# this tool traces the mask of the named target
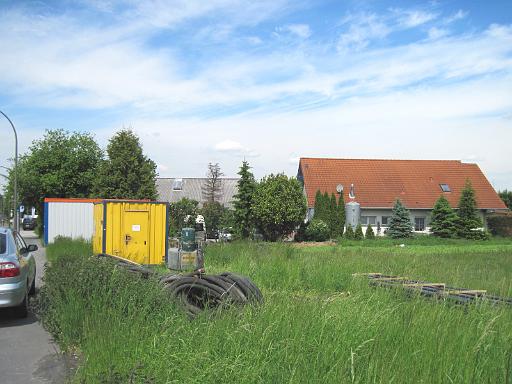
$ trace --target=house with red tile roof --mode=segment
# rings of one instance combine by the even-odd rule
[[[443,194],[453,208],[457,207],[461,192],[464,187],[466,179],[470,180],[476,193],[477,207],[484,221],[487,214],[499,211],[506,211],[507,208],[478,166],[472,163],[464,163],[458,160],[393,160],[359,159],[309,158],[300,158],[297,177],[303,185],[308,205],[308,220],[313,217],[314,211],[315,195],[318,190],[339,196],[342,192],[346,203],[358,203],[359,213],[356,219],[365,227],[370,223],[374,229],[378,224],[385,230],[388,224],[392,208],[398,198],[410,212],[412,222],[416,231],[427,232],[429,227],[431,212],[436,201]]]

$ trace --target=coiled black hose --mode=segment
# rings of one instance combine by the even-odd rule
[[[168,292],[180,303],[181,303],[189,315],[194,316],[206,309],[238,305],[254,304],[263,302],[263,296],[261,292],[249,278],[228,272],[217,275],[209,275],[197,273],[193,273],[185,275],[170,275],[162,277],[160,281]]]
[[[229,272],[225,272],[218,275],[209,275],[196,272],[186,274],[170,274],[159,277],[159,282],[172,297],[181,304],[187,313],[192,317],[197,315],[205,309],[233,306],[240,306],[248,304],[258,304],[263,302],[263,295],[256,285],[247,277]],[[106,254],[101,254],[97,256],[112,258],[117,261],[117,265],[131,273],[135,274],[143,278],[158,277],[158,273],[153,270],[132,262],[127,261],[118,257]]]

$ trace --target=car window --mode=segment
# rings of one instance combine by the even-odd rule
[[[7,246],[6,245],[7,241],[6,236],[4,233],[1,233],[0,236],[0,254],[5,254]]]
[[[18,234],[20,233],[16,233],[15,239],[17,250],[19,251],[24,248],[25,248],[26,250],[27,246],[25,242],[21,236]]]

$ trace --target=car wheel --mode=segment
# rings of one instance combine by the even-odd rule
[[[35,279],[36,281],[35,273],[34,276],[30,289],[28,293],[30,295],[34,295],[36,292]]]
[[[22,318],[26,318],[28,315],[28,291],[26,291],[25,296],[23,301],[19,306],[15,307],[15,312],[17,317]]]

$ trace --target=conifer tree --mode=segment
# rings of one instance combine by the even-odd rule
[[[466,179],[465,186],[461,193],[458,207],[459,229],[459,236],[465,238],[471,238],[478,237],[478,231],[471,231],[474,229],[483,227],[482,219],[477,215],[475,192],[469,179]]]
[[[241,176],[237,183],[238,187],[238,191],[234,198],[233,204],[234,206],[234,215],[237,231],[241,238],[245,239],[251,236],[254,225],[252,214],[252,207],[253,197],[256,187],[256,182],[249,166],[248,162],[244,160],[238,173]]]
[[[323,206],[322,202],[323,196],[320,190],[317,190],[316,195],[315,193],[314,213],[314,218],[321,219],[322,219],[322,212]]]
[[[351,225],[347,225],[344,235],[346,239],[354,239],[354,231]]]
[[[375,234],[371,225],[372,224],[368,224],[365,234],[365,238],[368,239],[375,239]]]
[[[336,198],[334,194],[331,194],[330,200],[329,211],[329,221],[330,231],[331,237],[336,237],[338,233],[339,223],[339,218],[337,212],[337,203]]]
[[[341,193],[339,198],[337,207],[338,225],[338,235],[341,236],[343,235],[345,226],[346,216],[345,209],[345,205],[343,193]]]
[[[431,219],[430,230],[434,236],[445,238],[452,238],[457,236],[458,222],[458,217],[451,207],[447,199],[442,195],[441,195],[435,204],[432,213]]]
[[[412,237],[412,226],[409,212],[403,205],[400,200],[397,199],[393,208],[388,231],[387,230],[387,235],[393,238],[407,238]]]
[[[354,239],[357,240],[362,240],[364,237],[362,229],[361,224],[358,224],[355,231],[354,235]]]

